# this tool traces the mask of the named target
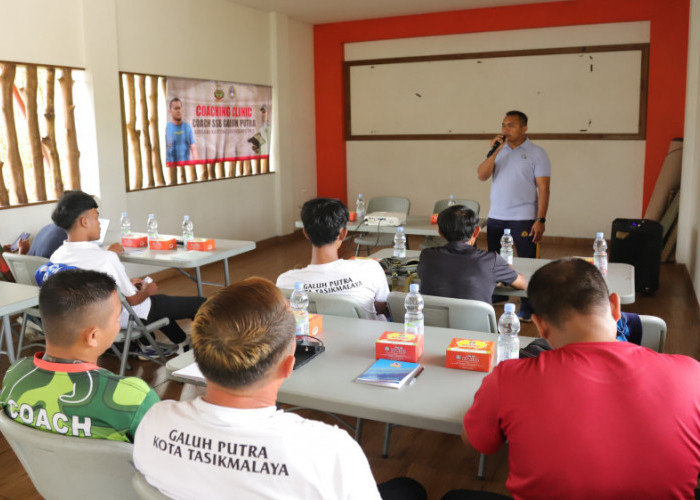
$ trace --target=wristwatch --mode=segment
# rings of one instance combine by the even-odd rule
[[[545,223],[546,222],[546,218],[542,217],[538,218],[535,220],[541,223]]]

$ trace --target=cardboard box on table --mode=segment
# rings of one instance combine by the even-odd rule
[[[424,346],[424,336],[407,333],[385,331],[376,342],[375,347],[376,359],[386,359],[402,361],[417,362],[423,354]]]

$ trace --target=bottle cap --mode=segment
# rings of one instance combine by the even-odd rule
[[[597,232],[596,234],[596,238],[599,239],[604,239],[604,233],[602,232]]]
[[[515,304],[513,303],[506,303],[504,306],[504,311],[507,312],[514,313],[515,311]]]
[[[154,218],[154,214],[152,213],[147,216],[150,218]]]
[[[415,283],[411,283],[413,284],[410,284],[409,290],[411,293],[415,293],[419,292],[419,284]]]
[[[127,217],[127,212],[125,211],[121,213],[122,218],[123,217]]]
[[[397,228],[397,232],[404,232],[404,227],[402,226],[398,226]]]
[[[299,291],[303,290],[303,287],[304,283],[302,282],[295,282],[294,289],[295,287],[295,290]]]
[[[456,197],[452,194],[450,194],[449,197],[450,199],[454,199]]]
[[[359,199],[363,198],[363,194],[359,193],[361,194],[358,194],[358,198],[361,198]]]
[[[184,220],[188,220],[190,219],[189,215],[184,215]]]
[[[504,234],[509,235],[510,235],[511,232],[510,229],[506,228],[505,230],[504,228]]]

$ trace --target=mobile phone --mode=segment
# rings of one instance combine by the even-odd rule
[[[18,249],[20,240],[25,240],[29,238],[30,234],[30,233],[26,232],[22,232],[18,237],[12,244],[10,247],[10,251],[15,253]]]

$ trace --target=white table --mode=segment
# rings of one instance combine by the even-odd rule
[[[623,263],[608,263],[608,275],[606,278],[606,282],[610,291],[619,294],[622,304],[629,304],[635,302],[635,291],[634,266]],[[529,281],[537,269],[552,261],[549,259],[538,259],[514,257],[513,263],[513,267]],[[494,293],[501,295],[527,297],[527,290],[519,290],[509,287],[498,287]],[[370,257],[380,260],[393,255],[393,248],[385,248],[371,254]],[[420,251],[414,250],[407,250],[406,257],[417,259],[420,255]]]
[[[39,287],[32,286],[0,281],[0,316],[2,316],[2,326],[0,330],[0,349],[1,349],[3,335],[5,338],[6,350],[0,350],[0,354],[7,354],[11,363],[15,362],[15,356],[10,323],[10,315],[18,313],[24,310],[38,305]]]
[[[205,252],[201,251],[186,250],[183,246],[178,245],[175,250],[151,250],[147,248],[125,248],[124,253],[120,255],[120,260],[124,262],[152,265],[177,269],[181,273],[196,282],[198,295],[203,296],[202,284],[218,286],[226,286],[230,284],[228,258],[256,249],[256,242],[250,241],[215,239],[215,250]],[[200,268],[205,265],[223,260],[224,266],[224,284],[202,281]],[[108,241],[114,242],[120,240],[116,232]],[[194,277],[184,270],[195,267],[195,273]]]
[[[453,337],[496,341],[497,335],[487,333],[432,327],[425,327],[425,351],[420,361],[426,368],[414,384],[405,386],[400,390],[357,383],[353,381],[375,361],[375,341],[385,330],[402,331],[403,324],[328,316],[323,316],[323,335],[326,351],[295,371],[282,385],[278,395],[278,402],[287,404],[407,426],[457,435],[461,433],[463,415],[472,404],[474,395],[486,373],[445,368],[445,350]],[[172,378],[172,372],[194,363],[194,354],[190,351],[169,361],[166,366],[167,375]],[[521,347],[529,344],[534,338],[520,337]],[[174,379],[192,384],[192,380]]]
[[[404,232],[409,235],[431,236],[435,237],[439,236],[438,226],[430,222],[430,215],[408,215],[406,221],[403,225],[405,229]],[[361,224],[359,221],[349,221],[347,224],[348,231],[374,233],[378,232],[392,234],[396,232],[396,226],[380,225],[381,226]],[[303,228],[303,222],[299,220],[295,221],[295,228]],[[479,223],[482,228],[486,223],[486,218],[480,218]]]

